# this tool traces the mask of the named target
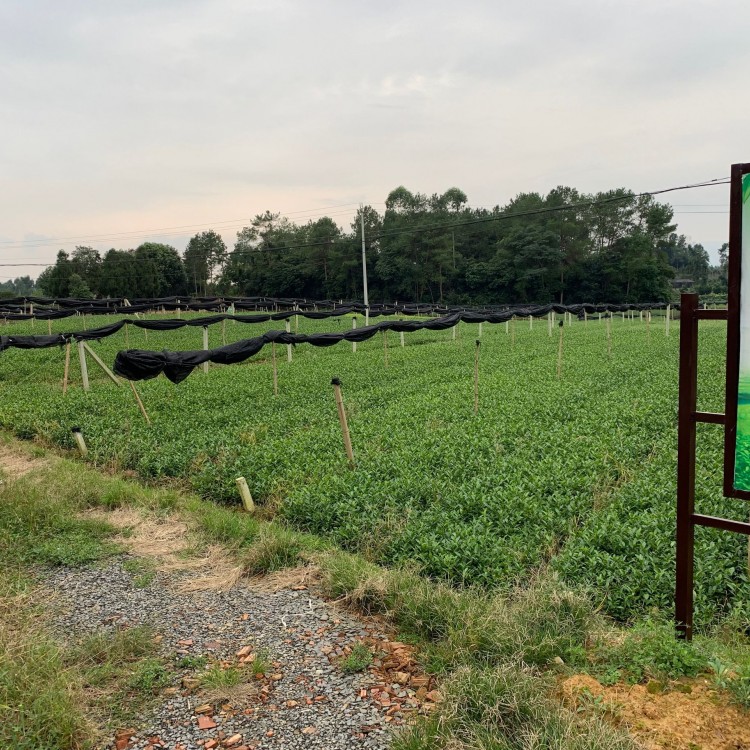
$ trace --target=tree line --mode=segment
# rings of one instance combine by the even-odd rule
[[[132,250],[111,249],[103,255],[89,247],[77,247],[70,255],[61,249],[55,262],[37,279],[37,289],[53,297],[150,297],[223,294],[328,299],[362,299],[361,226],[364,222],[367,252],[369,297],[373,301],[413,301],[452,304],[669,301],[673,296],[673,278],[702,293],[726,291],[726,246],[720,253],[720,266],[711,267],[706,249],[678,234],[671,206],[624,189],[588,195],[569,187],[558,187],[546,194],[521,193],[507,204],[490,209],[470,207],[466,194],[456,187],[434,195],[414,193],[402,186],[389,193],[382,212],[369,205],[360,208],[348,230],[328,216],[299,224],[275,212],[260,213],[238,233],[231,251],[212,229],[193,236],[182,253],[170,245],[147,242]]]

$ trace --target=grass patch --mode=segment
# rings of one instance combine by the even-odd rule
[[[370,649],[364,644],[360,642],[354,645],[350,654],[343,659],[340,663],[341,670],[346,673],[351,673],[360,672],[369,667],[373,660],[373,655]]]
[[[30,475],[15,481],[0,483],[0,558],[5,566],[54,565],[79,566],[97,561],[116,553],[119,549],[107,539],[116,532],[112,526],[100,520],[81,518],[76,515],[79,508],[77,504],[63,496],[57,496],[46,483],[36,483]]]
[[[132,577],[132,583],[135,588],[147,588],[153,581],[156,577],[156,571],[153,562],[146,558],[129,558],[122,563],[123,569],[130,573]]]
[[[600,717],[579,715],[566,709],[549,697],[551,683],[541,675],[520,664],[510,664],[495,668],[465,667],[459,668],[441,688],[445,699],[439,713],[421,721],[401,735],[396,735],[393,750],[528,750],[532,748],[552,748],[560,750],[635,750],[638,746],[628,735],[612,727]]]
[[[204,656],[195,656],[189,655],[181,657],[178,661],[176,665],[178,669],[188,669],[197,670],[205,668],[208,662],[207,658]]]
[[[76,750],[93,746],[94,728],[82,710],[83,692],[79,676],[66,662],[63,651],[54,641],[35,627],[30,619],[21,615],[19,607],[24,605],[20,600],[2,599],[0,603],[0,702],[2,717],[0,724],[0,747],[21,750],[38,750],[42,748],[55,748],[59,750]],[[9,608],[17,610],[14,615]]]
[[[255,677],[259,677],[270,672],[272,667],[272,663],[270,654],[266,650],[262,649],[257,652],[254,660],[248,664],[251,672]]]
[[[236,667],[223,668],[218,664],[213,664],[205,673],[200,676],[201,685],[206,688],[213,689],[218,689],[234,687],[243,681],[243,670]]]

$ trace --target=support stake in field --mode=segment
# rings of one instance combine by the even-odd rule
[[[82,341],[83,348],[92,358],[95,362],[115,384],[120,387],[121,383],[117,377],[103,361],[85,341]]]
[[[387,336],[388,330],[384,328],[383,333],[384,357],[384,366],[387,367],[389,366],[389,358],[388,349]]]
[[[273,393],[274,397],[278,397],[278,379],[277,368],[276,347],[276,343],[272,341],[272,357],[273,379]]]
[[[560,320],[559,327],[559,343],[558,347],[557,368],[556,372],[557,378],[560,381],[562,372],[563,352],[563,342],[564,322]]]
[[[352,330],[356,330],[357,328],[357,321],[356,316],[352,316]],[[353,340],[352,345],[352,352],[356,354],[357,348],[357,342]]]
[[[71,344],[69,340],[66,342],[65,353],[64,375],[63,380],[63,395],[67,394],[69,374]]]
[[[84,458],[88,455],[88,450],[80,427],[74,427],[70,429],[81,456]]]
[[[128,381],[130,385],[133,394],[136,400],[138,406],[147,424],[150,425],[151,421],[146,411],[142,401],[134,385],[133,381]]]
[[[241,499],[243,507],[247,513],[253,513],[255,509],[254,502],[248,485],[245,478],[243,476],[236,478],[236,483]]]
[[[292,363],[292,345],[287,343],[287,359],[288,363]],[[288,318],[285,323],[285,329],[287,334],[291,334],[291,324]]]
[[[341,382],[338,378],[334,378],[330,381],[333,387],[336,404],[343,437],[346,452],[350,468],[354,469],[355,465],[350,435],[341,390]]]
[[[203,325],[203,350],[208,352],[208,327]],[[207,359],[202,365],[204,374],[207,374],[209,369],[209,364]]]
[[[478,414],[479,404],[479,364],[480,346],[481,342],[477,339],[476,342],[474,368],[474,411],[475,415]]]
[[[85,348],[84,347],[84,341],[81,340],[77,342],[80,366],[81,373],[84,391],[89,392],[89,382]]]

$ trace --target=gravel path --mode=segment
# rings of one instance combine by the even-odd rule
[[[174,585],[181,574],[159,573],[147,588],[138,588],[120,560],[101,568],[61,569],[47,573],[46,580],[62,606],[56,609],[55,625],[66,638],[76,638],[96,630],[146,624],[162,635],[161,648],[177,662],[187,654],[237,664],[244,654],[265,653],[273,665],[264,679],[252,680],[244,695],[230,697],[231,708],[219,699],[205,715],[195,712],[206,700],[194,686],[177,681],[180,677],[195,678],[195,670],[183,670],[156,709],[143,716],[128,744],[119,746],[137,749],[208,750],[215,748],[327,748],[388,748],[392,732],[424,699],[424,679],[398,671],[400,682],[392,682],[393,652],[401,656],[409,647],[390,641],[372,625],[357,620],[307,591],[282,590],[270,594],[242,584],[226,592],[177,593]],[[372,670],[348,676],[337,666],[347,647],[363,639],[381,644],[384,656],[376,661]],[[102,747],[115,748],[115,740]]]

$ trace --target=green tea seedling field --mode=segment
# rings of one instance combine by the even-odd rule
[[[72,384],[66,397],[62,395],[63,350],[9,350],[0,354],[0,425],[20,436],[71,447],[70,426],[81,426],[95,463],[135,471],[145,479],[178,479],[218,503],[238,503],[234,478],[244,475],[257,502],[295,527],[321,535],[384,564],[414,563],[427,575],[461,584],[505,588],[551,565],[570,584],[591,587],[606,610],[620,620],[632,620],[657,607],[670,614],[673,593],[678,323],[666,338],[663,317],[655,316],[651,325],[614,316],[608,353],[607,324],[596,319],[564,326],[562,376],[556,376],[560,328],[549,337],[546,321],[482,326],[479,413],[474,415],[474,356],[478,325],[460,324],[455,341],[451,331],[406,334],[403,349],[397,333],[358,344],[356,353],[345,342],[329,348],[298,347],[288,364],[284,345],[277,347],[279,395],[274,399],[270,347],[244,364],[198,370],[176,387],[163,378],[136,384],[153,424],[144,422],[128,386],[118,388],[90,362],[91,392],[83,393],[75,350],[71,361]],[[743,619],[750,613],[746,539],[711,529],[698,529],[696,547],[696,623],[705,626],[733,610]],[[697,482],[700,512],[747,519],[748,504],[720,497],[722,435],[719,426],[700,425]],[[700,409],[723,411],[724,324],[701,323]],[[152,333],[134,328],[90,345],[110,366],[120,348],[201,349],[202,328]],[[348,468],[330,382],[333,376],[341,378],[356,462],[355,471]],[[280,324],[229,324],[225,328],[227,342],[253,336]],[[313,322],[300,318],[299,332],[337,330],[352,323],[346,318]],[[8,325],[2,333],[47,333],[45,322]],[[222,344],[221,324],[209,329],[211,347]],[[68,320],[53,323],[53,332],[77,328]],[[98,317],[87,322],[89,328],[111,322]]]

